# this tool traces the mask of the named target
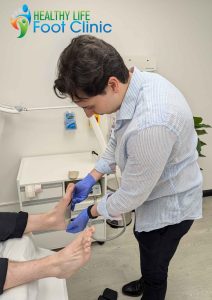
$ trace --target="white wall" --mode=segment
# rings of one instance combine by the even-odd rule
[[[24,105],[28,107],[44,106],[67,105],[67,101],[57,99],[52,90],[57,60],[61,52],[75,34],[68,32],[61,34],[34,34],[29,32],[26,37],[17,40],[15,30],[9,25],[9,18],[22,3],[27,3],[31,10],[83,10],[90,10],[93,21],[104,21],[113,24],[113,32],[109,34],[98,34],[98,36],[113,44],[122,55],[153,55],[157,58],[158,72],[174,83],[185,95],[192,109],[194,115],[202,116],[206,123],[212,124],[211,107],[212,93],[211,89],[212,67],[211,55],[212,51],[212,39],[211,35],[212,21],[211,15],[212,7],[212,0],[133,0],[129,1],[117,0],[95,0],[89,1],[49,0],[23,1],[11,0],[0,2],[1,17],[0,26],[1,45],[0,50],[0,82],[1,86],[0,103],[6,103],[10,105]],[[87,125],[87,121],[82,111],[76,109],[78,128],[77,132],[66,132],[63,127],[63,111],[48,111],[28,113],[17,115],[7,115],[0,113],[0,118],[5,120],[4,129],[0,141],[0,203],[17,201],[16,178],[21,157],[25,156],[85,151],[98,147],[93,133]],[[204,189],[211,189],[210,173],[212,172],[212,130],[209,129],[209,136],[203,136],[203,140],[208,144],[203,152],[207,157],[199,161],[204,170]]]

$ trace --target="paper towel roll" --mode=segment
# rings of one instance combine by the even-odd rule
[[[106,144],[105,139],[102,132],[100,127],[97,122],[95,116],[92,116],[90,119],[91,124],[97,139],[99,143],[102,154],[104,152],[106,148]]]
[[[25,186],[25,192],[26,198],[31,198],[35,197],[35,189],[34,185],[29,185]]]
[[[41,192],[42,190],[41,184],[36,184],[34,185],[29,185],[25,186],[25,192],[26,198],[33,198],[37,195],[36,194]]]
[[[36,194],[42,192],[42,189],[41,184],[35,184],[34,186],[35,192]]]

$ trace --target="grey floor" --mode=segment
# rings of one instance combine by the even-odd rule
[[[67,284],[70,300],[97,300],[99,295],[101,295],[104,289],[108,287],[117,291],[119,300],[132,299],[140,299],[140,297],[136,298],[124,297],[121,292],[121,286],[129,281],[140,278],[139,267],[139,257],[137,244],[132,233],[132,224],[127,227],[125,234],[113,241],[101,245],[94,243],[92,249],[92,257],[88,264],[83,268],[69,280],[67,280]],[[208,197],[203,200],[204,218],[195,222],[188,234],[183,238],[177,251],[171,262],[169,270],[168,290],[167,291],[166,300],[212,300],[212,197]]]

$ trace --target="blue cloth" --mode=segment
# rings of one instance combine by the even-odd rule
[[[97,211],[107,219],[135,209],[136,215],[135,230],[139,232],[152,230],[179,223],[185,220],[202,218],[202,175],[197,161],[198,155],[196,150],[197,142],[197,136],[194,126],[192,113],[185,99],[178,89],[166,79],[156,73],[142,72],[134,68],[128,88],[119,110],[116,114],[116,125],[105,152],[97,163],[95,169],[102,173],[113,173],[115,164],[119,166],[122,174],[120,188],[109,197],[105,195],[97,206]]]
[[[74,220],[69,223],[66,229],[67,232],[72,233],[77,233],[83,231],[86,227],[89,220],[88,211],[87,213],[87,208],[83,210]]]
[[[96,182],[92,175],[88,174],[85,178],[80,181],[76,183],[75,188],[73,193],[73,197],[71,203],[71,210],[73,211],[75,207],[76,204],[81,202],[86,199],[91,191],[93,186]]]

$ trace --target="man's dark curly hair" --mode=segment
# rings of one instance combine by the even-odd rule
[[[58,77],[54,83],[54,89],[55,93],[58,97],[63,98],[70,96],[73,101],[77,101],[104,93],[106,87],[111,76],[115,76],[120,82],[125,83],[128,81],[129,76],[129,72],[121,56],[113,46],[100,39],[90,35],[81,35],[71,40],[73,41],[64,49],[60,56],[58,63]]]

